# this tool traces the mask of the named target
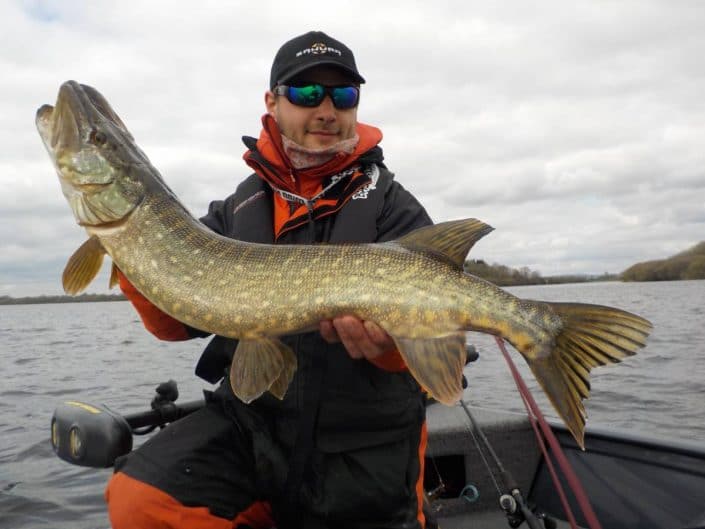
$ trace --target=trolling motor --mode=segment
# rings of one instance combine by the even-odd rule
[[[112,467],[117,458],[132,451],[133,435],[144,435],[175,421],[203,407],[205,400],[192,401],[179,405],[175,404],[179,394],[176,381],[170,380],[156,387],[156,394],[151,403],[150,411],[123,416],[102,405],[94,405],[73,400],[62,403],[55,409],[51,422],[51,442],[57,456],[71,464],[96,468]]]
[[[51,440],[53,448],[58,457],[74,465],[96,468],[111,468],[117,458],[130,452],[133,446],[133,436],[148,434],[201,408],[206,404],[204,399],[176,405],[179,394],[177,384],[173,379],[158,385],[149,411],[123,416],[102,405],[95,405],[73,400],[62,403],[55,410],[51,420]],[[467,349],[467,363],[478,359],[478,353],[474,346],[469,345]],[[463,376],[463,388],[467,385]]]

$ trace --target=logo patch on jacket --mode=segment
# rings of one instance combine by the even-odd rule
[[[369,192],[376,189],[376,184],[378,180],[379,176],[379,169],[376,164],[372,164],[365,168],[364,173],[366,177],[370,179],[370,182],[365,185],[352,195],[352,200],[363,199],[369,198],[368,197]]]
[[[324,188],[311,198],[305,198],[290,192],[278,189],[269,183],[275,193],[275,237],[276,240],[286,231],[334,213],[341,209],[349,199],[365,199],[372,190],[376,189],[376,184],[379,177],[379,169],[376,164],[362,166],[358,165],[331,176]],[[276,207],[278,201],[282,202],[280,207]]]

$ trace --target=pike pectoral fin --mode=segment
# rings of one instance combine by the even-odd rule
[[[77,249],[69,259],[63,272],[62,279],[63,288],[66,293],[70,295],[74,295],[83,291],[93,280],[100,270],[106,252],[97,237],[92,236]]]
[[[274,385],[275,394],[283,396],[296,368],[296,357],[292,350],[278,339],[264,337],[256,339],[246,339],[240,340],[234,353],[230,371],[230,383],[234,394],[245,403],[250,403]]]
[[[440,402],[449,405],[457,403],[462,398],[462,376],[466,358],[466,338],[465,333],[457,333],[448,336],[419,339],[394,338],[396,344],[411,373],[420,385],[434,398]]]

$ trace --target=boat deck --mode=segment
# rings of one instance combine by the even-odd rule
[[[591,427],[585,431],[585,451],[581,450],[565,427],[557,421],[549,423],[573,472],[587,495],[596,517],[604,529],[705,529],[705,450],[701,443],[670,439],[655,439],[635,432]],[[472,424],[462,407],[450,407],[434,404],[427,409],[428,425],[428,441],[426,473],[426,490],[435,490],[439,474],[444,484],[444,494],[432,501],[430,507],[442,529],[476,529],[509,527],[509,521],[499,506],[499,494],[474,440]],[[526,416],[511,413],[471,408],[472,414],[503,466],[514,479],[529,505],[534,501],[544,512],[553,517],[559,529],[570,527],[567,522],[555,519],[566,517],[547,465],[540,453],[530,422]],[[568,487],[562,472],[557,468],[570,507],[579,523],[587,523],[573,490]],[[476,501],[469,501],[459,494],[467,484],[478,490]],[[491,460],[490,467],[497,473]]]
[[[427,409],[428,440],[427,455],[433,462],[427,468],[425,473],[431,477],[440,473],[447,491],[441,498],[434,501],[431,506],[441,529],[493,529],[509,527],[508,519],[499,506],[498,492],[473,439],[473,427],[462,406],[450,407],[434,404]],[[522,415],[472,408],[472,415],[487,438],[505,469],[514,477],[524,495],[528,496],[540,459],[540,452],[536,444],[534,432],[526,416]],[[471,502],[458,496],[466,485],[472,485],[478,491],[477,499]],[[567,523],[558,521],[558,528],[570,527]]]

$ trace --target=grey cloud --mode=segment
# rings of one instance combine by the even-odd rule
[[[196,216],[203,214],[210,200],[225,197],[249,171],[242,161],[241,135],[258,135],[271,57],[285,38],[312,29],[323,29],[352,46],[368,84],[364,86],[359,118],[383,129],[386,160],[400,182],[419,197],[436,221],[475,215],[498,228],[473,249],[473,256],[513,266],[528,266],[544,274],[619,271],[635,261],[673,254],[705,238],[705,104],[701,95],[705,92],[705,13],[699,2],[686,1],[671,5],[659,1],[496,3],[474,1],[379,3],[374,16],[355,16],[357,3],[344,0],[340,7],[351,15],[343,18],[323,11],[314,22],[309,15],[265,0],[255,10],[218,2],[203,2],[199,10],[183,10],[166,1],[131,5],[118,2],[85,3],[75,0],[60,3],[9,2],[1,20],[4,38],[0,66],[6,74],[0,89],[0,254],[0,294],[52,287],[67,257],[84,238],[62,197],[56,176],[33,127],[34,112],[41,103],[53,103],[60,83],[69,78],[93,85],[106,95],[164,178]]]

